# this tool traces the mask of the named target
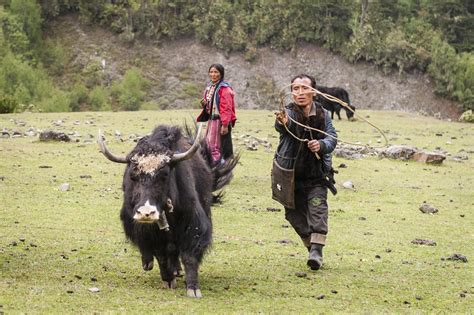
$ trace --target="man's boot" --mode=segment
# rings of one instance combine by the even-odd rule
[[[323,251],[323,246],[322,244],[312,243],[311,246],[308,259],[307,264],[311,269],[312,270],[316,270],[320,269],[323,263],[323,256],[322,249]]]

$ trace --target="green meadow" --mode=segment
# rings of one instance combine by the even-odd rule
[[[117,154],[126,154],[135,146],[134,138],[150,133],[157,124],[191,124],[198,110],[166,111],[51,113],[28,113],[0,115],[0,129],[37,133],[32,136],[0,138],[0,313],[76,314],[81,313],[216,313],[220,314],[239,313],[472,313],[474,301],[474,125],[439,120],[410,113],[360,110],[359,115],[368,119],[382,130],[391,144],[404,144],[431,151],[438,149],[446,151],[447,159],[440,166],[371,156],[355,160],[334,157],[338,194],[329,196],[329,232],[327,245],[324,250],[324,267],[318,271],[310,271],[306,265],[307,251],[284,217],[283,207],[271,199],[270,174],[273,154],[278,141],[277,132],[273,129],[274,115],[269,111],[239,110],[238,122],[233,132],[235,149],[241,153],[241,160],[235,170],[233,181],[226,188],[223,203],[213,207],[214,234],[212,247],[201,265],[200,276],[203,299],[186,299],[183,278],[179,278],[177,290],[163,289],[157,267],[148,273],[142,270],[139,252],[124,237],[119,216],[122,200],[121,182],[124,165],[110,162],[100,153],[96,140],[99,128],[104,131],[109,149]],[[345,119],[333,121],[341,140],[379,145],[380,134],[361,119],[351,123]],[[75,134],[70,142],[39,142],[38,130],[52,130]],[[259,145],[254,152],[246,148],[245,140],[255,138],[271,142],[271,149]],[[418,209],[425,202],[440,210],[435,214],[424,214]],[[412,244],[415,239],[435,241],[435,246]],[[454,254],[466,256],[467,262],[446,259]],[[351,180],[355,189],[344,189],[341,184]],[[59,187],[67,182],[71,188],[63,192]]]

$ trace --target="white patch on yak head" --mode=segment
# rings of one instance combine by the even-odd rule
[[[149,201],[150,200],[147,200],[144,205],[139,207],[133,217],[134,220],[144,223],[151,223],[156,222],[159,218],[159,214],[156,205],[151,205]]]
[[[142,155],[136,154],[129,160],[136,164],[137,170],[141,173],[148,174],[152,176],[156,173],[155,172],[167,164],[168,164],[171,159],[168,155],[162,154],[154,154]]]

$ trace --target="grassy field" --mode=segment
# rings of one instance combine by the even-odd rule
[[[271,199],[270,180],[271,161],[278,139],[273,127],[273,113],[266,111],[242,111],[238,112],[239,120],[234,131],[234,144],[242,153],[241,162],[236,168],[234,180],[227,188],[224,203],[213,208],[214,242],[201,267],[200,278],[204,299],[186,299],[183,280],[179,278],[177,290],[162,290],[158,269],[145,273],[141,268],[140,255],[124,237],[119,216],[122,199],[121,184],[124,165],[109,162],[100,154],[95,139],[99,128],[106,132],[109,148],[116,153],[128,153],[135,144],[128,136],[148,134],[159,123],[182,125],[185,120],[190,122],[197,111],[170,111],[152,112],[21,114],[0,115],[0,127],[23,132],[33,129],[77,132],[79,140],[67,143],[39,142],[37,136],[0,138],[0,313],[137,313],[141,312],[182,313],[471,313],[474,303],[474,125],[448,122],[401,112],[359,111],[384,131],[391,144],[406,144],[429,150],[439,147],[448,152],[448,158],[439,166],[370,157],[358,160],[335,159],[339,194],[329,197],[330,215],[330,230],[325,253],[325,264],[321,271],[311,272],[306,265],[307,252],[295,233],[285,220],[282,207]],[[334,122],[342,140],[375,143],[380,136],[367,123],[343,120]],[[272,149],[246,150],[243,144],[246,135],[271,141]],[[420,213],[419,208],[424,201],[439,209],[439,213],[432,215]],[[415,239],[435,240],[436,246],[415,245],[410,242]],[[466,255],[468,262],[444,260],[455,253]],[[340,184],[348,179],[354,183],[355,190],[343,189]],[[452,159],[462,150],[469,159],[458,162]],[[60,191],[59,186],[64,183],[70,184],[70,191]],[[121,133],[121,140],[113,136],[117,130]],[[90,288],[99,288],[99,292],[90,292]],[[348,168],[337,168],[343,162]]]

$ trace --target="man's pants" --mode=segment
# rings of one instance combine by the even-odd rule
[[[326,240],[326,236],[328,232],[328,220],[327,187],[325,186],[319,185],[295,190],[295,209],[285,208],[285,217],[290,223],[307,247],[312,243],[315,243],[325,245]]]

